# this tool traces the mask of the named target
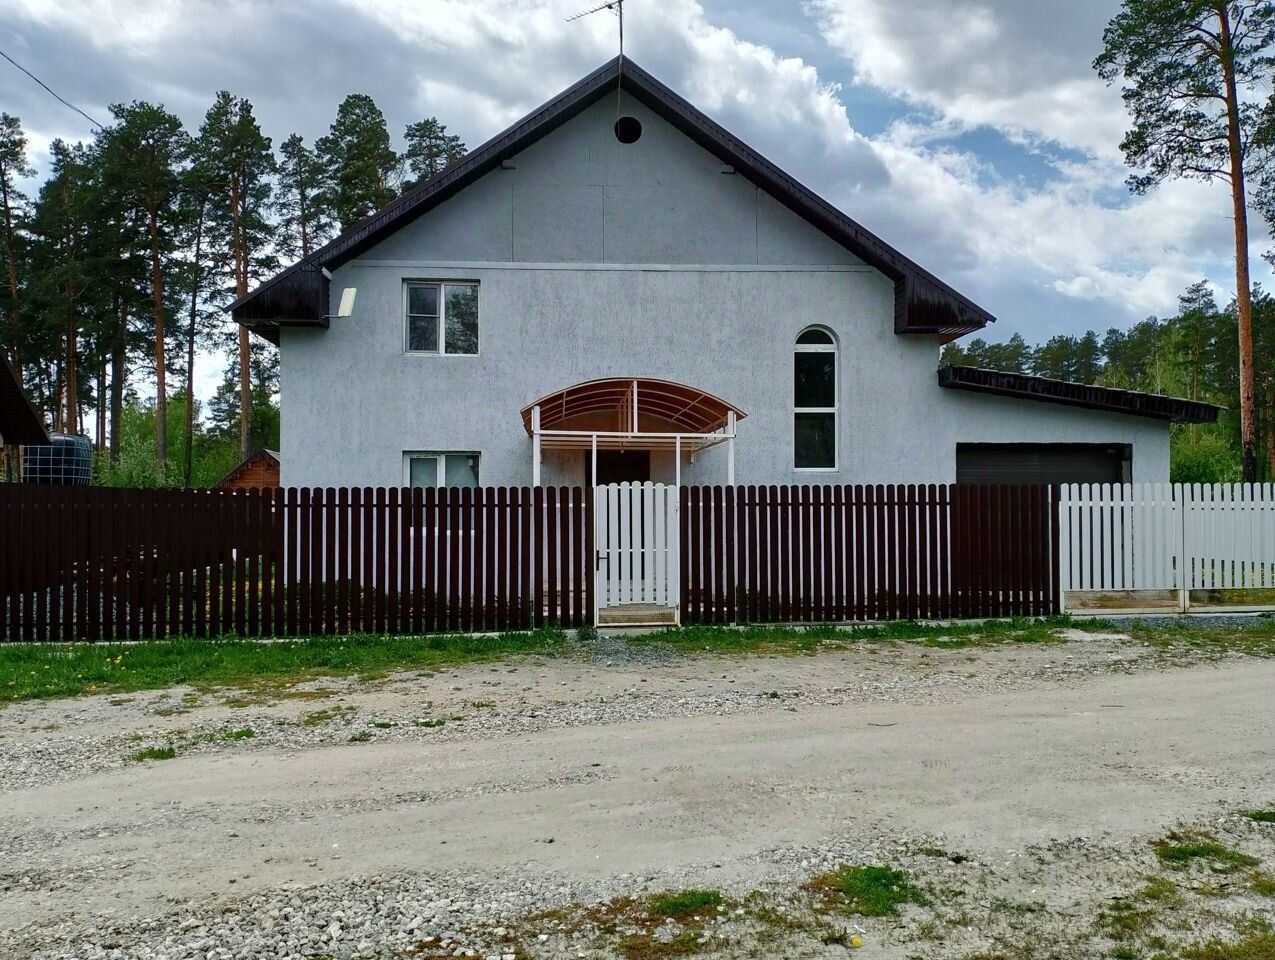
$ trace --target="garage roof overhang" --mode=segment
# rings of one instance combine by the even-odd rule
[[[0,445],[49,445],[51,441],[39,415],[21,387],[17,373],[7,358],[0,354]]]
[[[995,317],[925,270],[752,149],[629,59],[617,57],[564,91],[502,133],[345,232],[307,259],[297,263],[236,301],[231,307],[233,319],[276,344],[280,326],[328,327],[328,279],[322,271],[339,267],[497,168],[619,87],[736,171],[889,278],[895,287],[894,324],[895,333],[940,335],[949,340],[981,329]]]
[[[1212,404],[1160,395],[966,366],[949,365],[938,369],[938,380],[941,387],[1066,405],[1180,423],[1213,423],[1224,408]]]

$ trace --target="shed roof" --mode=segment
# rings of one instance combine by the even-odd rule
[[[0,353],[0,444],[47,445],[52,443],[39,415],[21,387],[16,370],[4,355]]]
[[[938,369],[938,379],[941,387],[979,392],[1126,414],[1180,423],[1213,423],[1224,408],[1213,404],[1160,395],[967,366],[949,365]]]
[[[493,170],[619,87],[739,173],[888,277],[895,285],[895,332],[957,336],[984,328],[994,317],[770,162],[628,58],[616,57],[469,154],[346,231],[307,259],[291,266],[231,305],[233,319],[277,344],[280,326],[328,327],[328,279],[323,273],[357,256]]]
[[[263,448],[252,453],[228,472],[215,486],[219,488],[229,485],[253,465],[264,460],[273,461],[276,466],[282,465],[279,452]]]

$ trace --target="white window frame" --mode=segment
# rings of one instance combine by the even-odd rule
[[[437,459],[435,489],[445,488],[446,472],[446,457],[453,456],[478,458],[479,486],[482,482],[482,456],[480,451],[471,451],[449,450],[442,451],[420,450],[412,450],[403,452],[402,466],[403,472],[403,487],[411,487],[411,464],[413,459],[431,457]]]
[[[810,325],[799,331],[793,342],[793,353],[831,353],[833,357],[833,393],[834,405],[830,407],[800,407],[796,406],[795,357],[793,365],[792,402],[792,416],[790,422],[792,433],[792,469],[799,473],[834,473],[840,471],[840,442],[839,393],[840,387],[839,364],[839,344],[835,332],[821,325]],[[798,414],[832,414],[834,445],[834,461],[832,466],[822,467],[802,467],[796,465],[796,418]],[[797,342],[801,336],[814,330],[830,337],[830,343],[804,344]]]
[[[446,353],[446,287],[468,287],[479,288],[479,281],[473,280],[429,279],[408,279],[403,282],[402,299],[402,347],[405,355],[427,357],[477,357],[481,349],[481,313],[478,335],[478,348],[472,353]],[[438,287],[438,303],[437,350],[410,350],[409,290],[414,287]]]

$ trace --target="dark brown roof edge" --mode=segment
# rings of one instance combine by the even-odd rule
[[[327,326],[326,283],[295,276],[341,265],[455,194],[586,109],[618,84],[627,92],[794,211],[893,280],[896,288],[895,330],[901,333],[963,334],[981,329],[995,318],[754,151],[630,59],[616,57],[429,180],[417,186],[331,241],[308,259],[291,266],[236,301],[229,307],[235,320],[274,341],[280,321],[312,326]],[[277,297],[284,314],[268,303]]]
[[[939,386],[947,388],[959,389],[1143,417],[1179,423],[1211,423],[1216,421],[1223,407],[1203,402],[1101,386],[1083,384],[1043,377],[966,366],[948,365],[938,369]]]
[[[21,387],[17,372],[4,354],[0,352],[0,442],[4,445],[48,445],[52,442],[37,411]]]

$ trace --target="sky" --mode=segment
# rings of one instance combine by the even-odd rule
[[[1142,198],[1129,195],[1119,144],[1128,123],[1117,89],[1104,85],[1091,68],[1116,0],[723,0],[625,0],[625,52],[720,123],[896,247],[996,315],[991,340],[1020,333],[1029,340],[1129,325],[1151,314],[1170,315],[1186,285],[1207,278],[1223,303],[1234,292],[1230,205],[1225,186],[1175,181]],[[141,99],[162,102],[195,130],[219,88],[250,98],[267,135],[277,144],[295,131],[311,142],[326,131],[341,98],[352,92],[369,93],[384,110],[397,146],[405,124],[432,114],[474,148],[617,53],[617,19],[606,11],[566,23],[592,0],[0,0],[0,48],[94,118],[106,122],[109,103]],[[28,132],[40,180],[52,139],[88,139],[92,125],[0,60],[0,110],[18,114]],[[1254,218],[1254,280],[1270,284],[1265,226]],[[220,374],[214,367],[199,379],[205,396]]]

